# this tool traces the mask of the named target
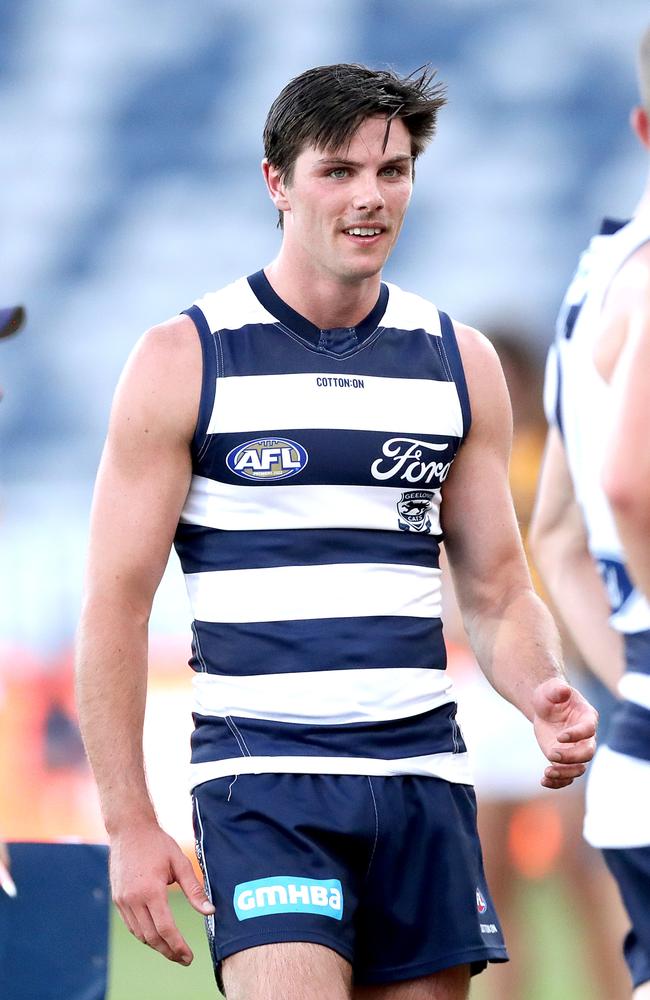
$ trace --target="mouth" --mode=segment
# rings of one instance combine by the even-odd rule
[[[357,245],[366,245],[375,244],[384,235],[386,231],[385,227],[376,225],[358,225],[345,228],[342,232]]]

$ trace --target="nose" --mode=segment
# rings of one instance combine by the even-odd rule
[[[384,208],[385,200],[379,186],[377,178],[374,175],[370,177],[364,176],[359,179],[359,184],[354,194],[353,202],[354,211],[371,213],[379,211]]]

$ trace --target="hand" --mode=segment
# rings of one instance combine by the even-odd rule
[[[204,916],[214,914],[214,908],[195,876],[191,863],[174,840],[157,825],[152,823],[137,827],[128,827],[111,838],[111,858],[110,867],[113,898],[125,923],[133,935],[170,960],[187,966],[193,961],[193,953],[175,924],[168,902],[167,886],[177,883],[193,907]]]
[[[537,686],[533,694],[534,713],[533,722],[536,738],[544,754],[552,763],[545,771],[541,783],[544,787],[561,788],[571,784],[575,777],[582,775],[595,752],[595,739],[598,717],[598,713],[577,690],[560,678],[551,678]]]

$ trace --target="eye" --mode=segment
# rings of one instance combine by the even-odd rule
[[[343,167],[332,168],[327,175],[336,179],[341,179],[347,176],[348,172],[347,168]]]
[[[394,165],[383,168],[382,173],[385,176],[389,177],[389,178],[401,176],[404,173],[403,168]]]

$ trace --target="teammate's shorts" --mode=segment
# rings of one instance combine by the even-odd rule
[[[624,944],[624,953],[632,978],[634,989],[650,979],[650,846],[636,848],[614,849],[608,848],[603,850],[605,860],[619,887],[624,903],[632,924],[631,929],[626,936]]]
[[[198,855],[216,912],[206,923],[218,983],[221,961],[236,952],[264,944],[293,941],[312,942],[331,948],[351,963],[356,984],[385,983],[424,976],[457,965],[470,964],[472,974],[482,971],[488,961],[507,961],[501,929],[486,884],[476,826],[476,803],[472,787],[430,777],[408,776],[372,777],[344,775],[262,774],[212,780],[194,788],[194,818]]]

